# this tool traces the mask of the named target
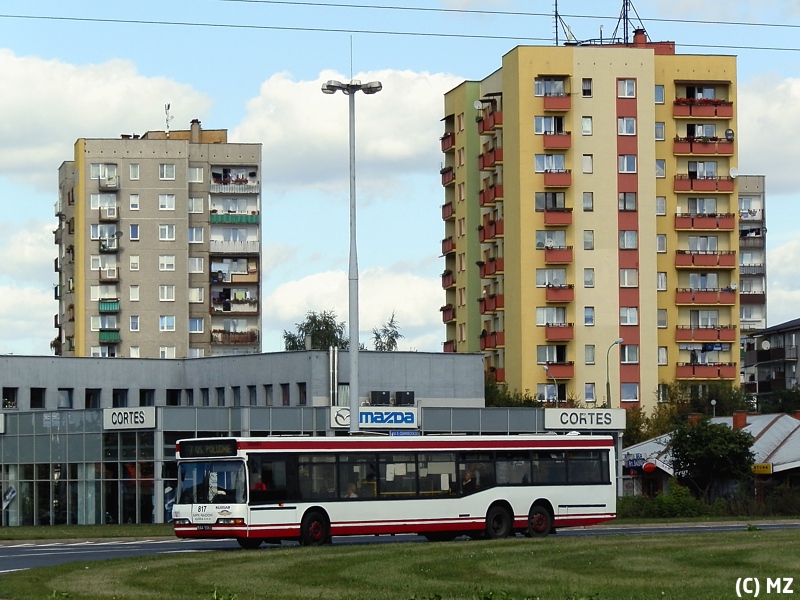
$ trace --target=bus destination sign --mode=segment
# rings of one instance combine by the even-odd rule
[[[232,439],[219,439],[217,440],[184,440],[179,443],[179,451],[182,458],[209,457],[228,457],[237,455],[237,447],[236,440]]]

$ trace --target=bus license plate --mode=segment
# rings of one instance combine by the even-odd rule
[[[197,525],[197,530],[212,530],[212,526],[210,525]]]

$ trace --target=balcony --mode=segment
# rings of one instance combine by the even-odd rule
[[[548,323],[545,327],[545,338],[548,342],[567,341],[574,339],[574,325],[571,323]]]
[[[231,283],[259,283],[259,272],[254,263],[250,262],[252,266],[246,271],[212,271],[210,274],[210,283],[214,284]]]
[[[496,312],[499,310],[504,310],[504,294],[491,294],[479,299],[479,312],[482,314],[491,314]]]
[[[61,272],[62,268],[58,257],[57,256],[54,260],[54,271],[58,273]]]
[[[480,335],[480,349],[481,351],[505,347],[504,331],[500,331]]]
[[[545,247],[544,251],[545,257],[545,263],[550,264],[569,264],[573,262],[573,246],[567,246],[565,247]]]
[[[503,237],[504,233],[504,221],[500,220],[496,221],[492,220],[487,220],[485,224],[479,227],[479,242],[487,242],[493,240],[497,237]]]
[[[499,273],[504,272],[504,259],[500,257],[498,258],[490,258],[486,263],[478,262],[480,278],[489,278]]]
[[[115,175],[104,177],[98,178],[98,189],[101,191],[115,191],[119,189],[119,177]]]
[[[496,382],[501,383],[505,382],[505,368],[489,367],[487,370],[487,376],[492,378]]]
[[[739,265],[739,271],[740,275],[751,275],[749,276],[766,275],[766,269],[764,264],[750,264],[746,265]]]
[[[450,253],[455,252],[456,248],[455,242],[452,236],[450,236],[442,240],[441,249],[441,254],[446,255]]]
[[[571,170],[567,169],[562,171],[546,171],[543,173],[544,177],[544,187],[570,187],[572,184],[572,179]]]
[[[676,331],[675,342],[736,342],[737,330],[736,326],[731,325],[712,327],[695,327],[687,325],[677,325]]]
[[[573,361],[567,362],[548,362],[546,365],[551,379],[561,380],[574,378],[574,372],[575,370]]]
[[[736,297],[736,293],[732,288],[718,289],[703,289],[679,288],[676,292],[676,304],[681,305],[727,305],[731,306],[735,304]]]
[[[256,315],[259,313],[259,303],[258,299],[233,299],[213,298],[211,304],[210,315],[217,315],[239,314]]]
[[[763,292],[741,292],[739,297],[740,301],[740,304],[747,305],[762,305],[766,303],[766,294]]]
[[[442,275],[442,288],[447,289],[455,286],[455,274],[451,271],[445,271]]]
[[[477,125],[479,134],[488,134],[494,131],[498,127],[502,127],[503,123],[503,116],[502,111],[495,111],[493,112],[489,112],[484,116],[478,120]]]
[[[451,132],[447,132],[440,138],[441,146],[441,151],[444,152],[454,149],[455,145],[455,133]]]
[[[106,345],[116,344],[121,341],[119,328],[101,328],[99,332],[99,343]]]
[[[740,233],[739,244],[739,248],[750,248],[763,249],[765,246],[765,239],[762,235],[752,236],[743,236],[742,237]]]
[[[683,98],[678,98],[674,101],[673,110],[673,117],[678,118],[694,117],[707,118],[716,118],[729,119],[733,117],[733,103],[722,99],[705,99]]]
[[[574,285],[570,284],[564,285],[548,285],[546,288],[546,301],[554,303],[566,303],[574,301]]]
[[[561,133],[545,133],[543,136],[543,146],[545,150],[558,149],[563,149],[565,150],[571,148],[571,132],[565,132]]]
[[[453,202],[449,202],[441,206],[442,218],[444,220],[446,220],[454,218],[454,212],[455,214],[454,206]]]
[[[118,240],[115,236],[111,238],[103,238],[99,239],[99,251],[102,253],[117,253],[119,250],[119,245]]]
[[[479,193],[479,202],[480,206],[493,206],[496,200],[504,198],[502,197],[504,192],[502,184],[495,184],[482,189]]]
[[[710,363],[702,364],[678,363],[676,367],[676,379],[738,379],[739,375],[737,365],[737,363]]]
[[[682,137],[675,137],[673,145],[673,155],[709,155],[732,156],[734,152],[734,147],[733,142],[725,139],[721,139],[714,137],[708,138]]]
[[[545,226],[568,226],[572,224],[572,208],[549,208],[544,211],[544,222]]]
[[[106,299],[98,301],[98,307],[99,313],[104,314],[109,314],[118,313],[120,310],[120,303],[119,299]]]
[[[214,177],[214,181],[210,185],[210,193],[215,194],[255,194],[260,193],[260,184],[255,181],[251,183],[247,178],[232,181],[228,179]]]
[[[680,230],[719,230],[732,231],[736,229],[736,223],[735,214],[726,213],[722,214],[705,214],[679,213],[675,215],[675,229]]]
[[[493,170],[497,164],[502,164],[503,160],[503,147],[495,147],[478,156],[478,166],[479,170]]]
[[[456,344],[455,340],[448,340],[443,343],[443,352],[448,353],[452,353],[456,352]]]
[[[699,251],[677,250],[676,255],[675,267],[680,268],[694,267],[713,268],[734,268],[737,266],[736,261],[736,255],[735,251],[706,252]]]
[[[255,330],[240,332],[235,332],[216,330],[212,332],[211,342],[216,344],[233,345],[248,345],[257,343],[259,340],[259,332]]]
[[[691,177],[687,174],[680,174],[675,176],[674,181],[674,191],[679,193],[684,192],[712,192],[729,193],[734,191],[734,179],[730,177],[715,177],[697,178]]]
[[[209,249],[211,254],[255,254],[259,253],[260,246],[260,242],[255,240],[235,241],[226,241],[211,239]]]
[[[213,212],[209,215],[209,222],[213,224],[215,223],[230,224],[258,224],[260,219],[259,215],[254,210],[251,214],[229,213],[220,214]]]
[[[103,207],[99,208],[99,222],[115,222],[119,221],[119,211],[117,206],[110,206],[108,207]]]
[[[442,184],[444,187],[455,183],[455,172],[453,167],[446,167],[440,170]]]
[[[567,95],[547,95],[543,97],[544,111],[567,111],[571,109],[571,96]]]
[[[455,307],[451,304],[446,305],[441,307],[440,310],[442,313],[442,319],[443,323],[453,322],[456,318],[456,311]]]
[[[780,362],[787,361],[796,362],[798,355],[797,349],[798,347],[794,345],[783,347],[773,347],[767,350],[761,349],[746,352],[744,361],[746,365],[752,365],[759,363],[773,362],[775,361]]]

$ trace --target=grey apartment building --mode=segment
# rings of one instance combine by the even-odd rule
[[[60,307],[54,323],[57,334],[51,345],[56,355],[77,357],[185,358],[256,353],[260,351],[260,214],[261,144],[228,143],[226,130],[203,130],[199,120],[193,120],[189,130],[149,131],[142,135],[124,135],[116,139],[77,139],[72,160],[63,163],[59,169],[58,226],[54,233],[59,252],[54,264],[59,280],[55,292]]]

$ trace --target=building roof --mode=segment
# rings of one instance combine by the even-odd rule
[[[760,330],[754,335],[757,337],[773,333],[777,333],[785,331],[790,331],[800,329],[800,318],[798,318]]]
[[[773,473],[800,467],[800,420],[788,414],[775,414],[755,415],[746,416],[747,424],[743,429],[754,437],[754,442],[751,448],[755,456],[755,463],[771,463]],[[640,455],[670,475],[673,475],[669,446],[670,434],[666,434],[623,449],[623,459],[627,455]],[[710,419],[711,423],[722,424],[732,427],[734,417],[717,417]]]

